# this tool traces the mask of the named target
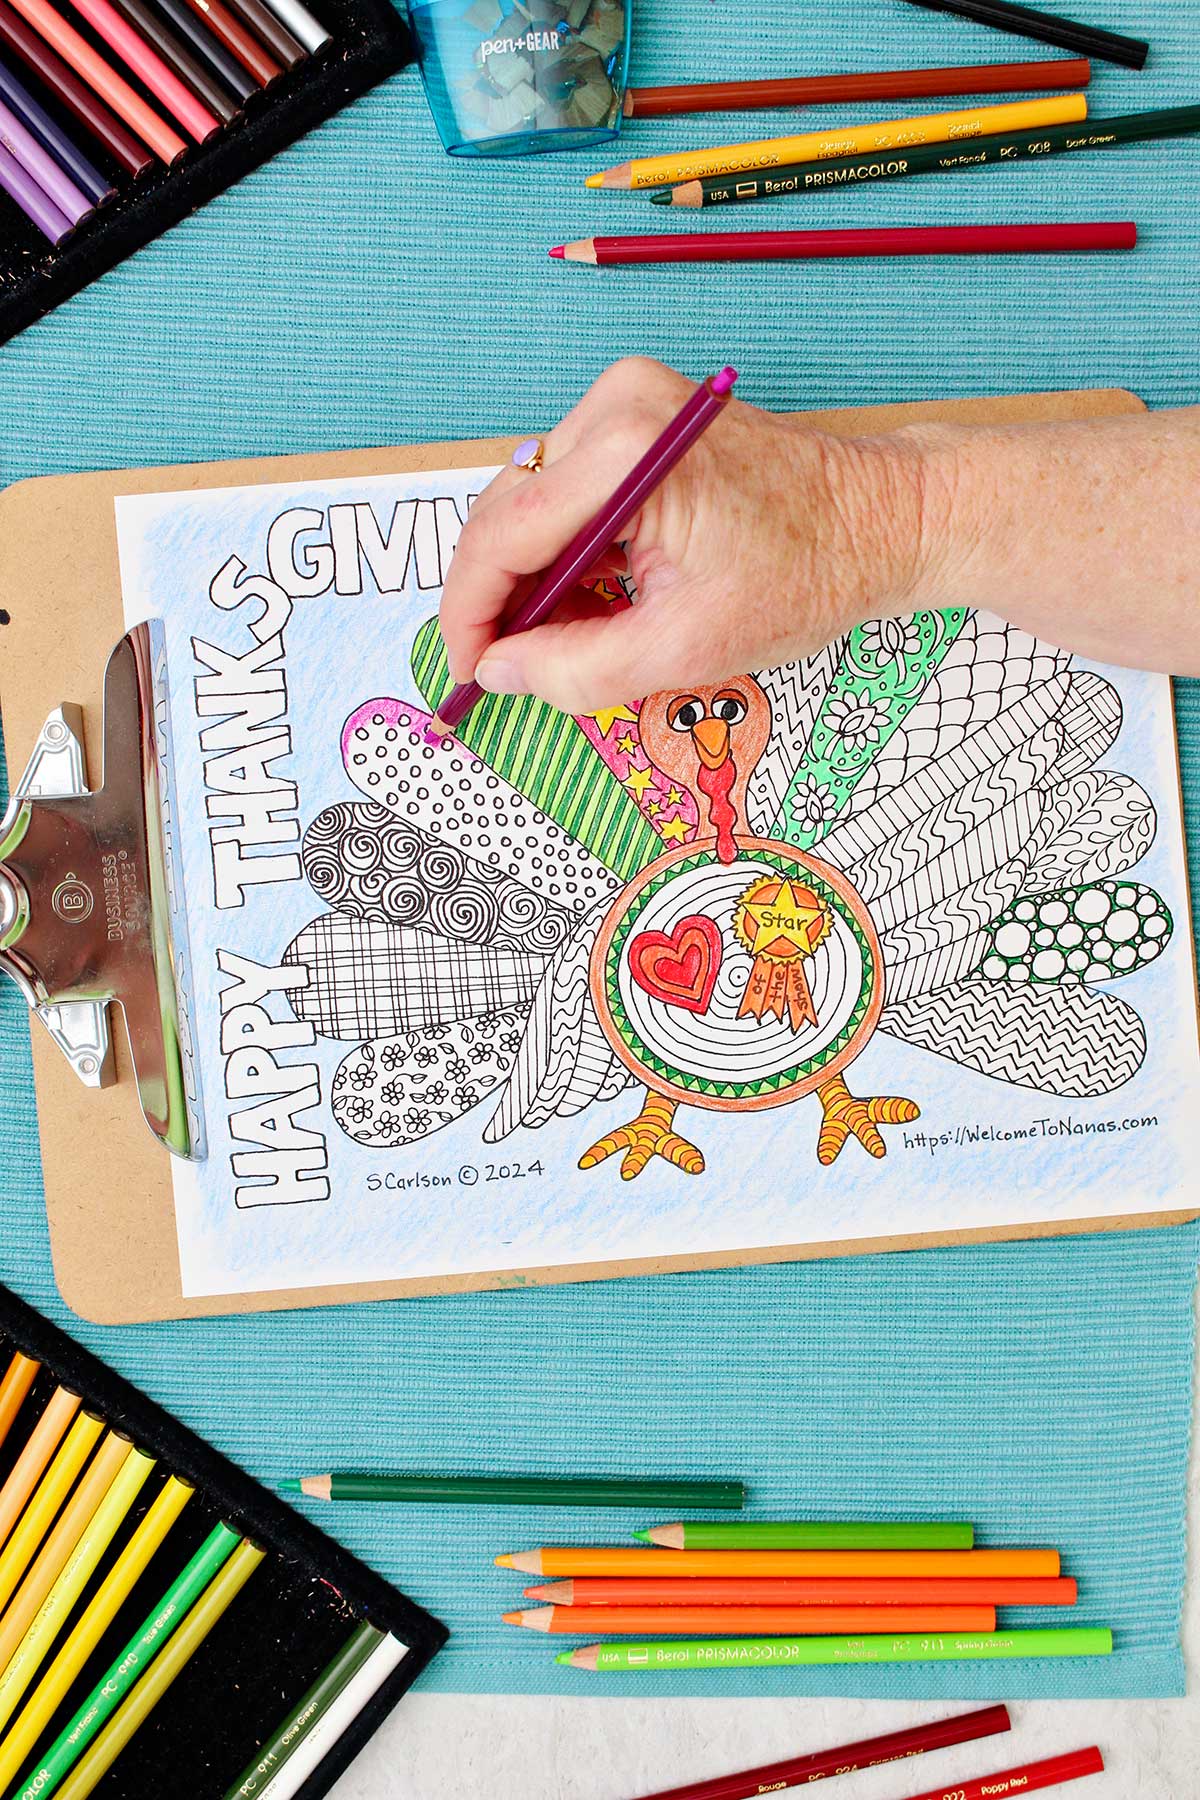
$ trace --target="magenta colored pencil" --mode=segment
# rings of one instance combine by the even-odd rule
[[[509,622],[505,635],[512,635],[541,624],[593,569],[600,555],[616,541],[621,530],[722,410],[737,378],[736,371],[726,366],[717,375],[702,383],[589,524],[582,528],[544,573]],[[444,737],[458,726],[485,693],[474,681],[456,686],[440,704],[426,731],[427,739]]]
[[[57,244],[73,229],[71,222],[53,203],[21,163],[4,145],[0,142],[0,186],[32,222],[52,243]]]
[[[93,201],[85,194],[41,145],[7,104],[0,100],[0,144],[30,175],[72,227],[93,209]]]
[[[914,256],[1032,254],[1134,249],[1138,230],[1132,221],[1016,225],[912,227],[801,231],[761,231],[598,237],[552,248],[550,257],[596,265],[728,262]]]

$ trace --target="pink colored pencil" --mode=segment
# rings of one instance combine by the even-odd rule
[[[107,0],[73,0],[74,7],[114,52],[164,106],[193,140],[200,144],[220,129],[220,122],[173,72],[156,52]]]
[[[69,66],[164,162],[171,163],[187,149],[186,143],[130,86],[46,0],[11,0],[12,5]]]
[[[693,444],[722,411],[737,378],[737,371],[726,366],[717,375],[702,383],[589,524],[584,526],[543,574],[508,623],[507,636],[541,624],[593,569],[600,555],[616,541],[622,529]],[[439,740],[454,730],[483,696],[483,690],[473,681],[457,685],[439,705],[426,730],[427,739]]]
[[[548,252],[552,258],[595,265],[774,261],[831,258],[1067,253],[1133,249],[1137,242],[1137,225],[1124,221],[1021,225],[908,227],[836,230],[717,232],[592,238],[554,247]]]

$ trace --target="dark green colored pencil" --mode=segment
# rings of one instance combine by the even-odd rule
[[[675,1507],[704,1510],[740,1510],[744,1504],[744,1488],[741,1482],[645,1479],[599,1476],[461,1475],[341,1473],[284,1480],[278,1484],[282,1490],[321,1500],[438,1502],[466,1504],[622,1507]]]
[[[367,1622],[358,1627],[258,1754],[228,1790],[224,1800],[245,1800],[261,1791],[267,1782],[271,1782],[383,1641],[386,1634]]]
[[[1191,105],[1034,129],[813,163],[776,167],[742,175],[710,177],[650,193],[650,199],[657,205],[692,208],[818,192],[889,181],[926,173],[945,173],[1034,161],[1060,153],[1110,149],[1129,143],[1200,133],[1200,105]]]

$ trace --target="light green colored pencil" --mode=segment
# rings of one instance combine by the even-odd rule
[[[740,1521],[674,1523],[633,1533],[638,1540],[665,1548],[707,1550],[765,1549],[788,1550],[848,1550],[973,1549],[975,1528],[970,1523],[867,1521],[826,1522],[822,1521],[768,1522]]]
[[[648,1642],[629,1644],[597,1644],[559,1654],[557,1663],[598,1672],[665,1672],[743,1668],[776,1669],[811,1665],[894,1663],[1108,1655],[1113,1649],[1112,1631],[1105,1629],[1070,1628],[1000,1632],[993,1634],[889,1634],[800,1638],[730,1639],[684,1642]]]

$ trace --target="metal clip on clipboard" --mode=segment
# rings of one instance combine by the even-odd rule
[[[88,791],[79,708],[63,705],[51,713],[0,825],[0,968],[12,977],[86,1086],[103,1087],[113,1080],[108,1008],[115,1002],[123,1011],[142,1111],[151,1130],[171,1151],[188,1158],[202,1154],[200,1118],[187,1024],[186,933],[175,887],[170,830],[172,799],[166,740],[165,676],[160,631],[151,623],[133,627],[111,653],[104,676],[103,785]]]

